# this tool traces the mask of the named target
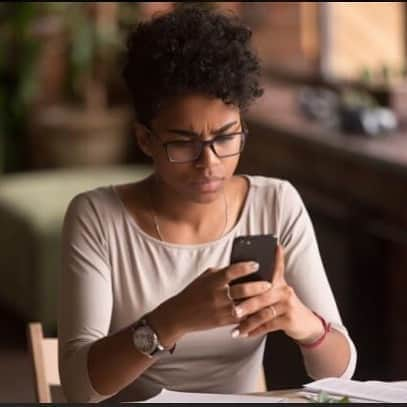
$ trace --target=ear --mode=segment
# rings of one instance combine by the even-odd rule
[[[146,127],[137,121],[134,126],[134,130],[138,145],[143,152],[145,154],[150,157],[152,157],[151,135],[149,133]]]

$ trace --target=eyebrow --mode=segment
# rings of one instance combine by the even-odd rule
[[[168,129],[167,131],[171,133],[192,137],[199,137],[201,136],[197,133],[192,131],[181,129]],[[233,121],[233,122],[228,123],[218,129],[213,131],[211,134],[217,135],[227,130],[234,125],[238,123],[237,121]]]

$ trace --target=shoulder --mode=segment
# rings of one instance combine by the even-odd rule
[[[117,217],[120,212],[120,203],[115,194],[114,185],[98,187],[94,189],[86,190],[75,195],[68,204],[64,217],[64,227],[78,225],[82,228],[93,229],[91,230],[97,229],[101,232],[103,230]]]
[[[62,230],[64,239],[87,239],[88,243],[91,241],[97,241],[104,245],[109,240],[110,232],[112,227],[116,222],[120,213],[120,202],[115,197],[114,186],[110,185],[84,191],[74,196],[69,203],[64,216]]]
[[[101,211],[105,207],[112,204],[113,196],[114,192],[112,186],[107,186],[103,187],[99,187],[94,189],[84,191],[77,194],[72,198],[68,205],[67,209],[67,213],[88,214]]]
[[[296,201],[301,200],[300,196],[296,188],[287,180],[279,178],[262,176],[254,175],[246,175],[250,182],[251,187],[254,193],[258,195],[261,194],[265,195],[272,196],[280,200],[287,200]]]
[[[302,216],[306,211],[302,198],[294,185],[290,181],[280,178],[260,176],[248,176],[252,191],[252,195],[251,199],[252,203],[256,209],[256,213],[261,213],[265,211],[274,219],[275,223],[281,227],[284,224],[295,220]]]

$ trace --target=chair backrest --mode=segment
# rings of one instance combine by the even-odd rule
[[[265,392],[267,391],[267,387],[265,373],[263,366],[260,370],[259,376],[257,382],[256,388],[256,392]]]
[[[27,327],[27,335],[34,376],[36,401],[40,403],[52,402],[51,391],[50,386],[60,386],[60,380],[58,368],[58,343],[57,338],[47,338],[43,336],[42,323],[34,322],[36,323],[29,323]]]

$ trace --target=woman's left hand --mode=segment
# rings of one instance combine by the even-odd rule
[[[299,300],[293,288],[288,285],[285,279],[284,255],[282,247],[278,245],[276,250],[276,254],[274,270],[271,288],[263,294],[244,300],[246,296],[242,285],[236,285],[231,287],[231,295],[234,300],[238,300],[242,301],[236,308],[237,314],[242,319],[238,327],[240,337],[260,335],[279,330],[283,330],[288,336],[301,343],[308,343],[314,341],[323,334],[324,328],[319,318]]]

